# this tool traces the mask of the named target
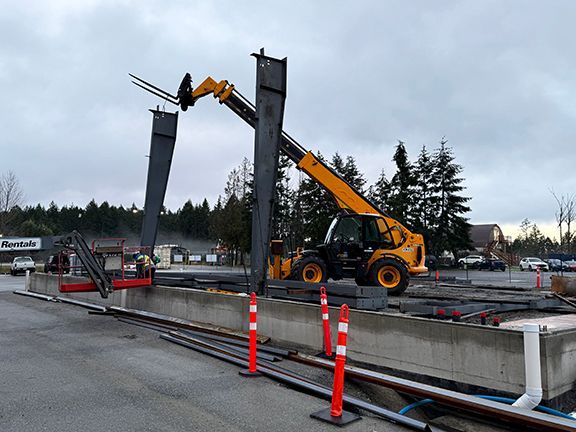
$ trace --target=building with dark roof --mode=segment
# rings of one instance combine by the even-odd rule
[[[475,250],[485,255],[496,255],[497,257],[504,258],[500,255],[507,253],[507,248],[508,244],[501,228],[496,224],[481,224],[479,225],[471,225],[470,232],[470,237]]]

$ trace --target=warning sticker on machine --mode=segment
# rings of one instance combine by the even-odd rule
[[[41,250],[41,238],[0,238],[0,252],[22,251],[33,250]]]

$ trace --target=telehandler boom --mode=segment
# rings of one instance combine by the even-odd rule
[[[305,250],[283,261],[277,277],[312,282],[323,282],[330,278],[337,280],[346,277],[353,277],[359,285],[384,286],[391,295],[399,295],[407,288],[409,276],[426,272],[424,243],[422,235],[411,232],[398,221],[389,216],[310,151],[305,150],[299,143],[283,131],[280,151],[296,164],[297,168],[307,174],[329,193],[343,212],[334,219],[327,233],[325,243],[312,250]],[[202,97],[211,95],[254,128],[256,107],[244,97],[226,80],[217,81],[208,76],[198,87],[193,89],[191,75],[186,73],[175,96],[131,74],[134,84],[178,106],[185,111]]]

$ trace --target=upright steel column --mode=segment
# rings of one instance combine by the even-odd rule
[[[150,247],[150,253],[152,253],[154,248],[158,229],[160,212],[162,208],[167,186],[176,137],[178,113],[172,113],[156,110],[150,110],[153,114],[153,119],[148,171],[143,222],[141,236],[141,245]]]
[[[268,268],[269,247],[271,232],[271,228],[278,164],[286,91],[287,59],[280,60],[264,55],[264,48],[258,54],[252,54],[257,60],[255,143],[254,164],[254,180],[251,253],[251,290],[260,293],[264,293]]]

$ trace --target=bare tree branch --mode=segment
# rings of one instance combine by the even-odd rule
[[[24,195],[16,175],[11,171],[0,176],[0,233],[4,233],[10,218],[10,212],[13,208],[22,204],[24,197]]]

